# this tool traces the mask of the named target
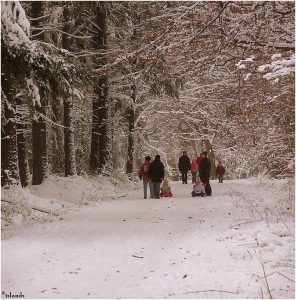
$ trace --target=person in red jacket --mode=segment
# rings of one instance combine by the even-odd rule
[[[142,165],[139,171],[139,179],[142,180],[143,180],[144,196],[144,199],[147,199],[147,189],[149,183],[150,194],[150,198],[152,198],[152,193],[153,195],[152,189],[152,185],[150,179],[148,175],[149,166],[150,164],[151,158],[150,156],[146,156],[145,158],[145,162]]]
[[[225,173],[225,169],[221,163],[222,162],[219,162],[216,168],[216,176],[218,177],[219,181],[219,183],[223,183],[223,176]]]

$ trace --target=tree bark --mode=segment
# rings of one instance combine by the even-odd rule
[[[131,91],[132,104],[128,111],[127,117],[128,121],[128,127],[129,125],[128,132],[128,140],[127,159],[126,172],[130,177],[133,172],[133,163],[134,143],[134,139],[133,135],[134,131],[135,113],[133,105],[136,101],[136,86],[132,84]]]
[[[46,122],[43,116],[46,116],[45,101],[45,93],[43,88],[39,87],[40,99],[41,107],[35,106],[34,118],[32,124],[32,142],[33,164],[33,171],[32,184],[37,185],[41,184],[45,179],[47,175],[48,166],[47,157],[47,152],[46,127]],[[43,1],[32,1],[32,16],[35,20],[32,20],[32,25],[36,28],[40,27],[41,23],[39,18],[43,15]],[[37,39],[42,40],[42,35],[39,35]],[[38,31],[35,32],[38,33]]]
[[[71,176],[76,174],[75,150],[74,126],[73,107],[73,102],[72,98],[67,98],[63,100],[64,110],[64,144],[65,166],[65,176]],[[63,13],[64,31],[67,32],[69,17],[69,11],[67,7],[65,7]],[[71,44],[69,36],[64,34],[62,40],[63,44],[63,48],[70,51],[71,49]]]
[[[17,128],[17,138],[18,158],[19,172],[21,184],[23,188],[29,184],[29,178],[30,174],[28,160],[28,144],[26,136],[26,116],[23,115],[25,111],[18,109],[23,106],[24,106],[22,99],[18,98],[16,100],[17,108],[16,112],[18,117]]]
[[[64,132],[64,141],[65,163],[65,176],[71,176],[76,174],[75,152],[74,128],[73,107],[73,103],[71,98],[67,98],[69,99],[64,99],[64,127],[65,125]]]
[[[47,115],[46,114],[45,107],[42,105],[41,107],[35,106],[35,113],[32,125],[32,141],[33,163],[33,171],[32,184],[37,185],[41,184],[47,176],[48,165],[47,158],[47,149],[46,126],[46,122],[43,116]],[[41,98],[44,98],[44,95],[40,89],[39,91]]]
[[[108,91],[108,78],[106,74],[103,74],[94,79],[93,104],[92,133],[90,164],[91,169],[98,174],[108,175],[107,176],[111,175],[112,169],[112,139],[110,115],[109,107],[110,103]],[[103,2],[98,2],[97,5],[95,35],[94,33],[93,44],[95,49],[100,53],[97,58],[94,59],[95,67],[98,68],[106,64],[107,34],[107,27],[106,4]]]
[[[1,148],[2,148],[1,155],[1,178],[2,176],[1,185],[4,186],[15,184],[19,184],[19,176],[18,153],[17,145],[16,122],[16,107],[14,98],[11,93],[9,85],[6,80],[2,77],[2,88],[4,95],[3,103],[4,115],[6,120],[6,124],[2,125]]]

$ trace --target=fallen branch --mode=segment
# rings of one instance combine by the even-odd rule
[[[46,208],[41,207],[34,205],[35,206],[31,206],[30,205],[31,209],[45,213],[50,214],[56,216],[60,215],[57,212],[50,210]],[[5,199],[1,199],[1,201],[6,202],[11,204],[15,203],[13,201]]]
[[[143,258],[145,257],[134,255],[132,255],[132,257],[139,258]]]
[[[274,272],[273,272],[263,277],[259,277],[259,279],[267,278],[268,277],[272,275],[277,273],[278,274],[284,277],[290,281],[294,282],[294,283],[296,282],[292,279],[291,279],[285,275],[277,271],[276,271]]]
[[[232,294],[238,294],[238,292],[235,292],[223,290],[210,289],[208,290],[200,290],[187,292],[181,293],[174,294],[176,293],[170,294],[169,295],[169,296],[180,295],[188,294],[197,293],[213,292],[229,293]]]
[[[34,206],[30,207],[34,210],[49,214],[56,216],[60,215],[56,212],[51,210],[47,210],[49,209]]]

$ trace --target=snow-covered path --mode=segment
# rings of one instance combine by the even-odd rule
[[[258,188],[248,181],[238,180],[220,184],[213,182],[213,197],[195,198],[190,197],[191,185],[172,184],[174,198],[142,200],[142,191],[134,191],[124,198],[101,202],[94,206],[75,209],[62,218],[49,223],[39,224],[32,229],[24,231],[8,239],[2,241],[2,292],[17,294],[21,292],[27,298],[259,298],[261,293],[268,298],[268,292],[261,262],[263,259],[268,282],[273,298],[294,298],[294,269],[287,266],[292,264],[294,249],[294,226],[288,222],[271,223],[271,217],[266,220],[260,219],[260,207],[280,189],[275,187],[268,189],[264,186]]]

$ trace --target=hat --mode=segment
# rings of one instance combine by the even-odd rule
[[[207,151],[203,151],[205,152],[201,152],[206,156],[207,156]]]
[[[156,155],[155,158],[155,160],[160,160],[160,155]]]
[[[150,159],[152,158],[148,155],[149,156],[145,156],[145,160],[148,161],[152,160]]]

